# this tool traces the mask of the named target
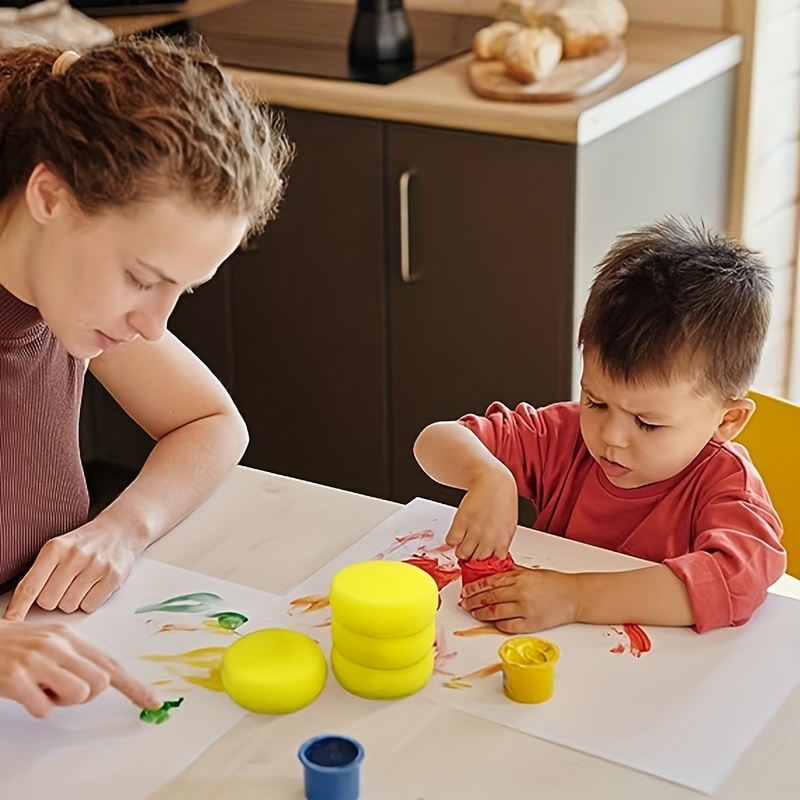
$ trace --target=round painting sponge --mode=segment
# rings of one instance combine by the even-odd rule
[[[391,638],[383,638],[369,637],[355,633],[333,619],[331,631],[332,642],[341,655],[347,659],[363,666],[376,669],[398,669],[410,666],[423,659],[434,646],[436,631],[434,622],[418,633],[403,637]]]
[[[417,663],[405,668],[392,670],[367,668],[352,662],[342,656],[334,645],[331,649],[331,666],[335,676],[342,687],[351,693],[366,699],[394,699],[409,695],[423,688],[432,676],[434,665],[434,652],[433,648]]]
[[[223,657],[221,672],[222,683],[229,696],[237,703],[250,711],[267,714],[282,714],[294,712],[310,704],[322,692],[327,676],[327,667],[324,655],[319,645],[307,635],[287,629],[274,628],[255,631],[243,636],[229,647]]]
[[[434,619],[438,604],[438,590],[434,579],[416,566],[396,561],[370,561],[350,565],[339,571],[333,578],[330,593],[330,603],[333,619],[354,633],[380,638],[390,638],[410,636],[427,628]]]

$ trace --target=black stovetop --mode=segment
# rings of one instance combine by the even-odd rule
[[[407,16],[413,33],[415,52],[415,61],[356,66],[349,64],[348,51],[349,36],[355,13],[356,0],[350,5],[306,2],[302,0],[252,0],[246,3],[198,16],[186,22],[154,30],[158,32],[202,37],[223,64],[269,71],[382,84],[391,83],[468,50],[475,32],[490,21],[486,17],[465,16],[423,11],[408,11]]]

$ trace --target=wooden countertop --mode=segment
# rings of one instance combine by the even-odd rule
[[[468,86],[466,72],[472,54],[465,54],[386,86],[230,68],[231,75],[255,86],[260,96],[271,104],[308,110],[575,144],[585,144],[737,66],[742,58],[742,37],[717,31],[634,24],[626,36],[628,60],[621,76],[602,92],[570,102],[542,104],[486,100],[475,95]],[[165,23],[237,3],[243,0],[189,0],[186,10],[178,13],[110,18],[102,20],[120,34]]]

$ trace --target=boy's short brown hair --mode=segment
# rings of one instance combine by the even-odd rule
[[[698,390],[704,393],[715,391],[727,400],[744,396],[756,373],[769,322],[772,286],[768,269],[761,257],[738,242],[695,223],[669,218],[618,237],[597,269],[579,331],[579,346],[595,351],[603,368],[612,378],[626,382],[669,381],[682,376],[698,381]]]

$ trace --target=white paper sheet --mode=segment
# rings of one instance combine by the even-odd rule
[[[21,707],[7,700],[0,700],[0,797],[19,800],[53,797],[86,800],[142,800],[184,770],[193,760],[248,713],[223,694],[186,681],[181,674],[203,679],[210,671],[183,664],[142,660],[145,655],[176,655],[202,648],[225,648],[240,634],[272,625],[279,620],[283,603],[277,596],[145,559],[140,560],[126,585],[102,608],[91,616],[31,611],[30,620],[62,621],[77,628],[143,682],[169,681],[154,688],[166,701],[184,697],[182,705],[170,712],[170,719],[158,726],[140,721],[138,709],[116,692],[110,689],[88,705],[55,710],[47,720],[35,720]],[[163,612],[135,613],[140,607],[194,592],[216,593],[221,599],[204,611],[192,613]],[[235,611],[249,618],[235,633],[203,624],[217,611]],[[197,630],[160,630],[172,624]]]
[[[698,634],[688,629],[647,627],[651,650],[637,654],[623,626],[569,625],[539,634],[561,648],[554,698],[534,707],[514,703],[503,696],[501,674],[465,679],[470,688],[448,689],[445,682],[498,662],[497,649],[506,638],[496,633],[465,638],[454,634],[480,625],[458,606],[460,580],[443,588],[441,608],[437,616],[438,642],[437,669],[441,670],[423,691],[428,698],[529,734],[628,766],[707,793],[712,793],[800,679],[800,602],[771,594],[747,626]],[[286,624],[312,631],[328,652],[330,611],[323,603],[333,574],[345,565],[378,557],[404,560],[417,554],[437,558],[442,565],[455,560],[452,551],[438,551],[454,514],[453,508],[417,499],[403,508],[286,596]],[[571,571],[625,570],[648,563],[544,534],[519,531],[511,548],[517,564]]]

